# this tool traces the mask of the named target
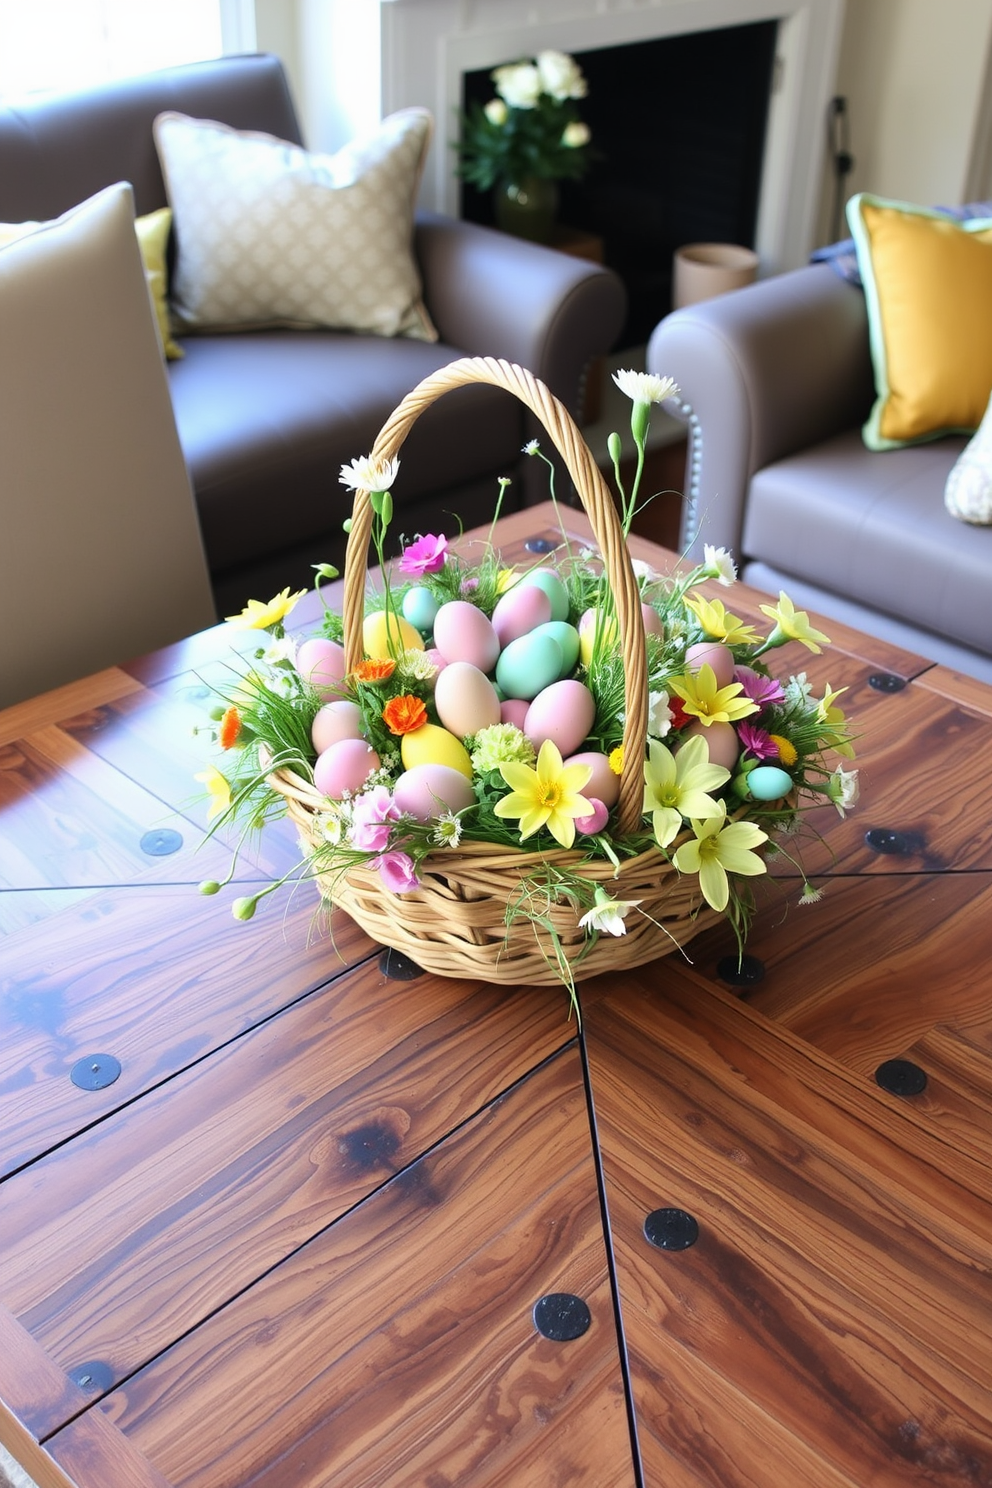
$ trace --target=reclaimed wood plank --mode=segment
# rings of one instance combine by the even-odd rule
[[[945,666],[933,666],[914,680],[914,685],[934,693],[960,706],[992,718],[992,690],[987,683]]]
[[[554,988],[513,990],[426,976],[408,982],[388,979],[373,961],[304,999],[35,1163],[0,1187],[0,1299],[66,1371],[98,1358],[102,1390],[133,1371],[281,1261],[575,1037],[564,992]]]
[[[453,1483],[508,1488],[559,1482],[601,1488],[631,1488],[635,1482],[582,1070],[574,1045],[543,1066],[137,1375],[99,1406],[177,1488],[326,1488],[391,1488],[398,1483]],[[585,1335],[565,1344],[543,1339],[535,1329],[531,1310],[542,1294],[569,1291],[585,1299],[593,1320]],[[56,1435],[50,1449],[71,1470],[72,1462]]]
[[[976,873],[886,877],[872,875],[828,880],[821,902],[801,907],[783,904],[775,885],[762,883],[759,894],[765,905],[755,918],[746,950],[763,968],[762,980],[744,990],[749,1005],[869,1079],[883,1060],[901,1056],[938,1024],[946,1024],[977,1038],[989,1024],[987,916],[992,912],[992,874]],[[732,968],[738,951],[730,927],[718,926],[693,941],[688,954],[698,972],[717,983],[721,964]]]
[[[333,912],[330,933],[320,933],[319,902],[311,885],[275,909],[270,899],[250,924],[239,923],[213,898],[200,897],[187,883],[169,883],[169,860],[164,860],[156,882],[108,889],[6,939],[0,972],[0,1174],[10,1172],[184,1068],[375,952],[376,946],[344,914]],[[101,1090],[82,1090],[70,1081],[70,1072],[78,1059],[97,1052],[113,1054],[122,1064],[121,1078]]]
[[[58,723],[61,719],[115,700],[139,689],[141,684],[124,670],[115,666],[0,711],[0,746],[12,743],[39,728]]]
[[[705,994],[698,1000],[696,1041],[687,1052],[685,1016],[670,1021],[663,999],[638,994],[632,978],[619,994],[585,1005],[585,1029],[640,1435],[648,1472],[673,1451],[701,1483],[770,1488],[797,1481],[969,1484],[992,1476],[992,1359],[985,1357],[992,1314],[984,1278],[991,1260],[987,1219],[943,1231],[939,1200],[927,1210],[908,1200],[907,1187],[864,1156],[865,1141],[880,1142],[871,1123],[854,1157],[846,1151],[844,1129],[826,1118],[822,1103],[805,1123],[796,1114],[804,1095],[821,1090],[825,1071],[815,1060],[799,1075],[780,1075],[780,1086],[794,1085],[788,1111],[751,1084],[752,1045],[735,1047],[725,1026],[713,1055]],[[642,1229],[646,1214],[663,1205],[684,1208],[700,1223],[698,1244],[679,1254],[648,1245]],[[724,1475],[707,1447],[716,1439],[732,1469]],[[730,1015],[747,1012],[726,999]]]

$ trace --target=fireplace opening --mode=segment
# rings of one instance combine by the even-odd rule
[[[560,182],[560,222],[602,238],[605,262],[622,277],[629,295],[629,310],[620,345],[630,348],[645,343],[657,322],[671,309],[672,256],[677,248],[692,242],[726,242],[754,247],[768,111],[773,80],[778,22],[772,20],[573,53],[586,75],[589,91],[580,112],[590,127],[598,156],[581,182]],[[494,221],[491,196],[461,182],[461,216],[487,225]],[[463,106],[493,97],[490,68],[463,75]]]

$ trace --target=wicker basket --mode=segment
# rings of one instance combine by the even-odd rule
[[[696,878],[680,878],[662,852],[654,847],[622,862],[618,875],[608,860],[583,861],[583,852],[556,848],[534,851],[468,841],[456,849],[439,849],[418,865],[419,888],[399,896],[385,889],[376,870],[364,867],[315,875],[324,895],[346,911],[373,939],[402,952],[431,973],[510,984],[542,984],[584,979],[596,974],[636,966],[664,955],[721,917],[702,903]],[[423,380],[400,404],[383,427],[371,454],[382,461],[397,455],[410,428],[422,412],[447,391],[473,383],[487,383],[511,391],[537,416],[564,460],[591,523],[615,601],[625,675],[624,758],[617,815],[619,834],[636,832],[642,820],[647,713],[647,668],[640,596],[613,501],[598,468],[568,412],[540,381],[519,366],[488,357],[457,360]],[[539,905],[540,914],[551,922],[568,966],[560,966],[554,937],[522,911],[508,918],[507,909],[519,903],[528,875],[550,865],[575,869],[580,863],[583,877],[603,884],[614,899],[639,901],[639,910],[627,915],[625,936],[602,935],[592,944],[577,923],[579,911],[569,903]],[[345,563],[343,615],[346,666],[351,670],[362,658],[362,631],[372,510],[368,492],[357,491]],[[283,795],[307,851],[322,844],[315,818],[324,803],[312,783],[285,769],[269,776],[272,787]]]

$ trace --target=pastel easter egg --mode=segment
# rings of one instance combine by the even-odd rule
[[[301,677],[318,691],[323,700],[342,692],[345,673],[345,660],[343,646],[329,639],[321,637],[313,637],[301,643],[297,651],[296,667]]]
[[[404,595],[401,606],[402,616],[422,634],[428,634],[431,630],[440,604],[430,590],[423,586],[414,586]]]
[[[425,650],[424,642],[419,632],[401,615],[392,614],[388,616],[385,611],[376,611],[366,616],[363,625],[363,647],[366,658],[377,660],[391,659],[406,650]]]
[[[492,623],[501,647],[506,647],[509,643],[530,632],[551,619],[551,602],[547,594],[537,586],[525,586],[521,584],[513,587],[499,599],[493,612]]]
[[[641,608],[645,631],[646,635],[656,635],[663,638],[664,634],[664,627],[660,616],[653,606],[647,603],[642,603]]]
[[[471,760],[462,742],[446,729],[440,726],[428,723],[417,729],[403,735],[401,742],[401,758],[405,770],[412,770],[416,765],[431,764],[445,765],[458,771],[470,780],[472,775]]]
[[[363,737],[363,721],[360,708],[352,701],[343,699],[327,703],[317,711],[311,729],[311,737],[316,752],[320,754],[343,738],[359,739]]]
[[[438,676],[435,686],[434,702],[442,725],[458,738],[474,735],[482,728],[500,722],[500,704],[494,686],[486,675],[471,663],[457,661],[448,664]]]
[[[399,810],[425,822],[445,811],[456,813],[473,804],[475,796],[470,782],[461,771],[444,764],[424,763],[407,770],[397,778],[393,792],[393,800]]]
[[[567,621],[570,608],[570,601],[567,587],[558,573],[548,568],[537,568],[525,573],[520,580],[521,586],[535,586],[546,592],[551,604],[551,620],[559,622]]]
[[[759,765],[749,772],[747,776],[748,793],[753,799],[763,801],[776,801],[788,794],[793,789],[793,781],[787,773],[777,766]]]
[[[514,640],[500,653],[496,666],[496,681],[507,697],[530,700],[561,676],[562,652],[558,642],[548,635],[539,636],[527,635]]]
[[[527,713],[530,705],[526,699],[509,698],[503,701],[500,706],[500,722],[511,724],[523,731]]]
[[[586,738],[595,720],[596,704],[590,689],[576,679],[566,679],[555,682],[538,693],[529,706],[523,730],[537,750],[548,738],[555,744],[563,757],[576,752]]]
[[[731,770],[735,767],[740,753],[741,745],[736,731],[730,723],[718,720],[707,726],[696,720],[685,729],[684,737],[702,736],[708,744],[710,762]]]
[[[345,738],[334,743],[319,755],[314,767],[314,781],[318,792],[333,799],[339,799],[347,792],[357,792],[380,764],[379,756],[364,739]]]
[[[619,798],[620,780],[610,767],[608,755],[597,751],[584,751],[569,756],[564,760],[567,765],[575,764],[590,765],[592,772],[588,784],[582,788],[581,794],[587,799],[595,798],[601,801],[609,808],[615,805]]]
[[[491,672],[500,653],[500,644],[491,621],[478,607],[466,600],[454,600],[443,604],[438,611],[434,623],[434,645],[448,664],[459,660],[469,662],[485,673]]]
[[[558,642],[562,650],[562,664],[561,677],[567,677],[572,673],[579,659],[579,635],[576,627],[563,621],[552,620],[539,626],[531,634],[536,635],[549,635]]]
[[[594,645],[599,644],[600,648],[615,646],[619,640],[619,630],[615,616],[607,616],[595,609],[587,609],[581,618],[578,627],[580,642],[580,655],[583,665],[588,666],[592,656]]]
[[[718,642],[705,641],[692,644],[687,648],[685,656],[687,667],[691,672],[699,672],[704,664],[709,665],[714,673],[718,687],[723,687],[732,682],[735,664],[733,654],[730,648]]]
[[[428,647],[425,652],[428,659],[439,672],[447,665],[445,659],[435,647]]]

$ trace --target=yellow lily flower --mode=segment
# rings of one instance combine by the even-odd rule
[[[693,820],[691,824],[695,837],[678,847],[672,861],[680,873],[699,874],[700,889],[706,902],[714,909],[723,912],[729,899],[729,872],[745,876],[756,876],[766,872],[766,864],[753,850],[767,839],[767,834],[750,821],[726,821],[726,805],[720,801],[718,815],[701,820]]]
[[[709,600],[697,592],[684,599],[685,606],[696,615],[708,636],[723,641],[730,646],[756,643],[759,638],[755,629],[734,615],[727,612],[722,602],[717,599]]]
[[[715,673],[708,663],[704,663],[698,673],[687,673],[680,677],[669,679],[668,686],[681,698],[685,713],[698,717],[705,727],[714,722],[735,722],[760,710],[757,704],[744,694],[742,683],[732,682],[721,688],[717,686]]]
[[[231,790],[227,780],[215,767],[209,767],[206,771],[195,774],[194,779],[205,785],[209,798],[209,806],[207,814],[208,823],[225,812],[231,804]]]
[[[848,688],[833,690],[826,684],[824,697],[817,704],[817,717],[830,732],[830,736],[825,738],[824,742],[833,748],[835,752],[843,757],[851,759],[855,757],[854,749],[846,734],[846,716],[843,710],[835,705],[835,699]]]
[[[238,615],[225,617],[226,621],[240,629],[266,629],[283,621],[307,591],[303,589],[291,595],[288,586],[267,603],[249,599],[244,610]]]
[[[830,644],[829,637],[815,629],[810,622],[807,612],[795,610],[792,600],[781,590],[777,606],[760,605],[761,612],[774,622],[774,628],[761,650],[781,645],[791,640],[799,641],[815,654],[820,654],[823,645]]]
[[[650,758],[644,763],[645,788],[643,810],[652,813],[653,831],[660,847],[667,847],[682,828],[684,818],[703,819],[721,814],[718,804],[708,793],[725,783],[731,776],[726,768],[710,762],[707,742],[702,736],[696,736],[686,741],[675,755],[660,741],[652,739],[649,745]]]
[[[542,743],[535,769],[520,762],[503,762],[499,768],[504,780],[511,788],[511,793],[497,802],[494,811],[498,817],[520,818],[521,842],[545,826],[563,848],[571,848],[575,835],[575,820],[592,814],[593,806],[579,793],[592,776],[592,766],[583,764],[564,766],[559,750],[550,739]]]

